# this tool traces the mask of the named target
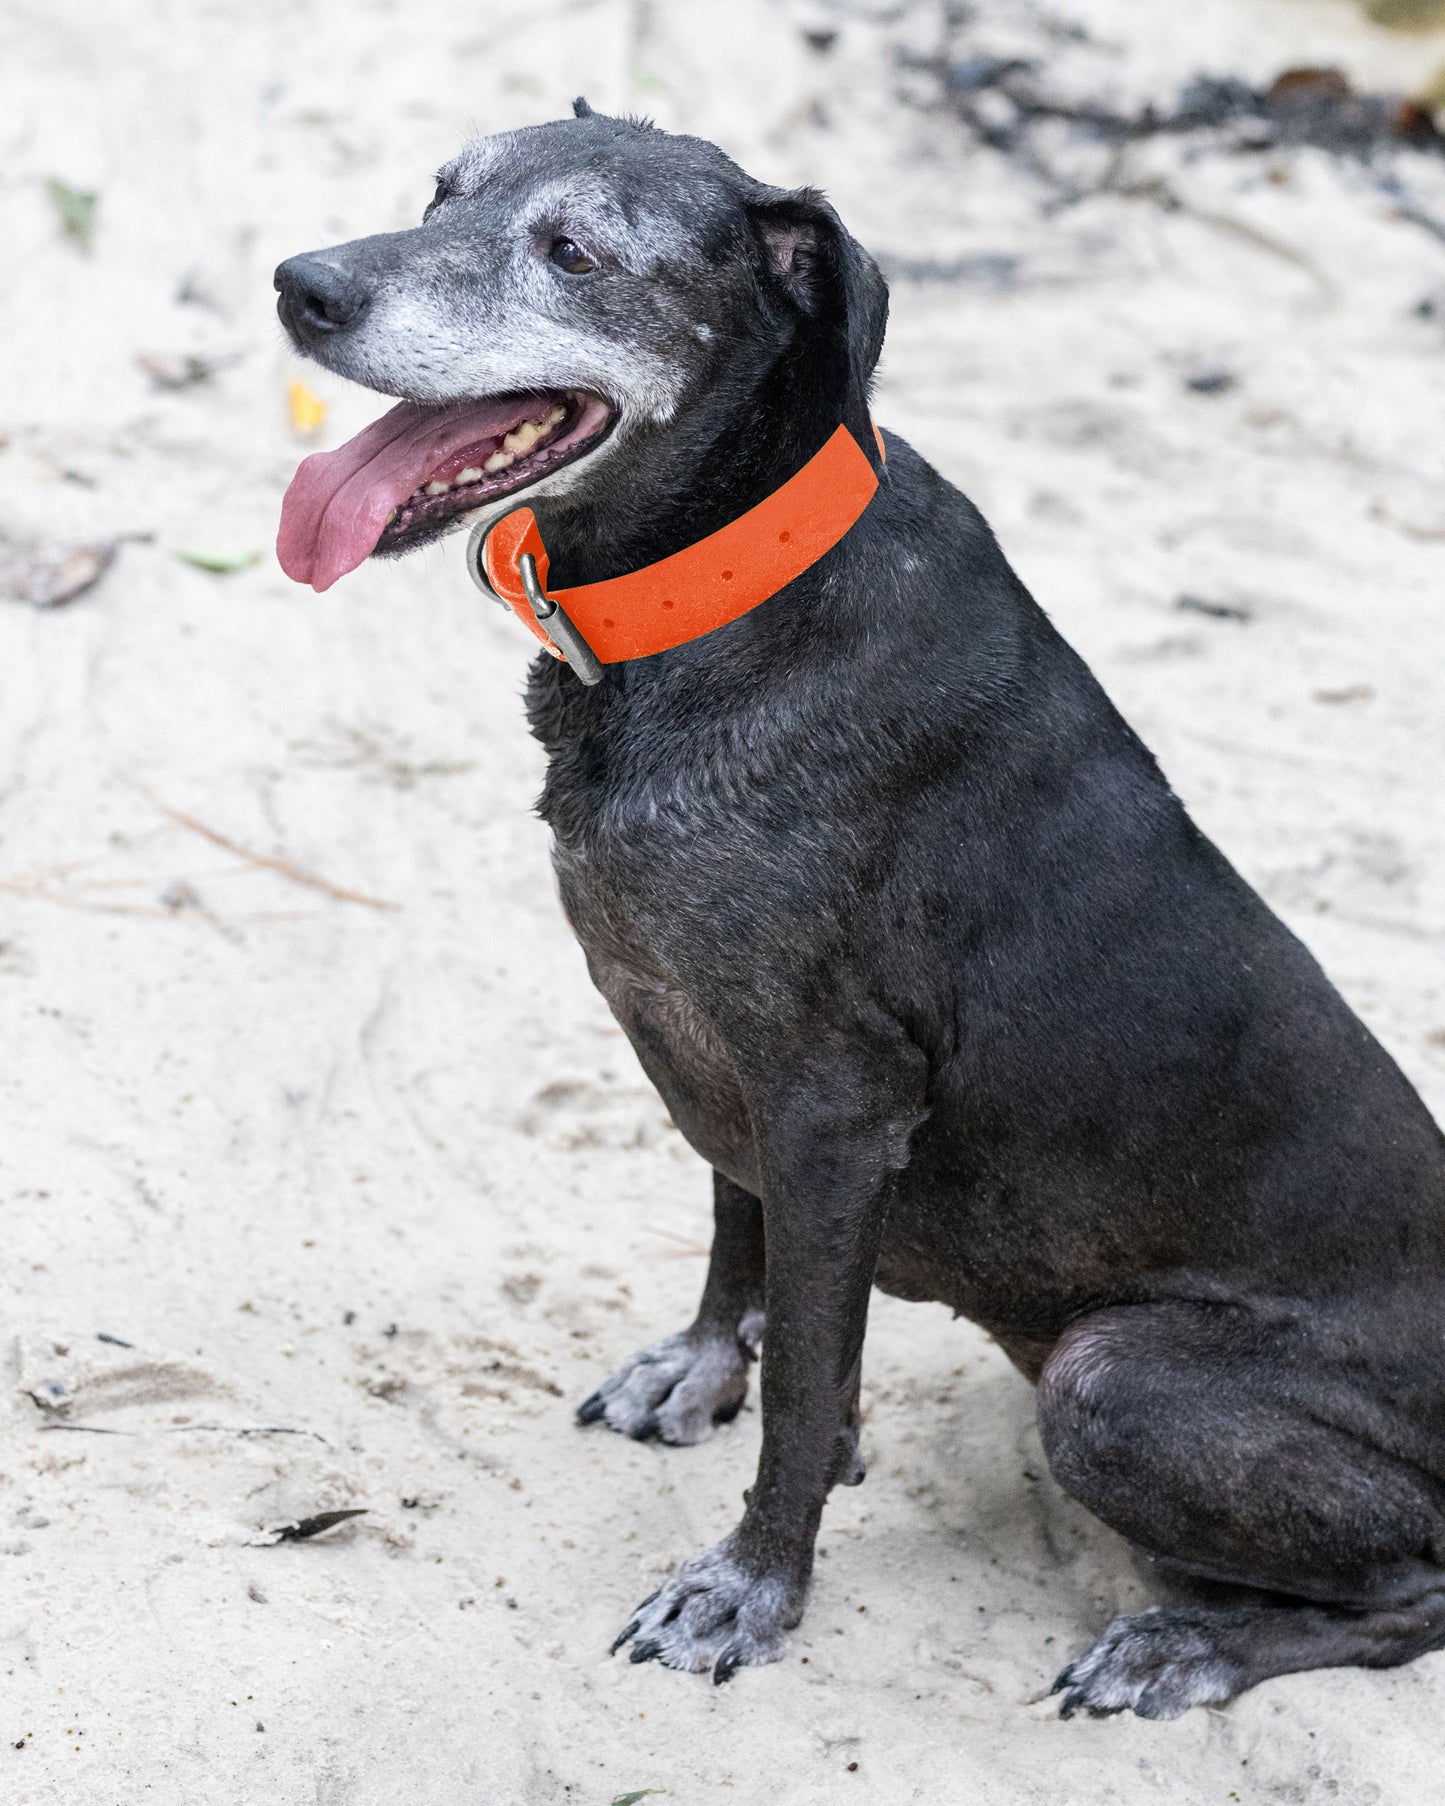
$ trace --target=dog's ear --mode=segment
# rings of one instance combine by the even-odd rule
[[[847,407],[851,426],[866,428],[869,387],[882,347],[888,312],[888,287],[874,260],[848,232],[830,204],[814,189],[784,190],[759,186],[749,198],[749,214],[763,247],[769,270],[808,317],[837,334],[846,369]],[[872,453],[872,434],[866,432],[867,447]]]
[[[584,96],[577,96],[572,103],[573,116],[579,119],[595,116],[594,111]]]

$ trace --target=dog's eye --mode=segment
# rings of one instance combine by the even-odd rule
[[[436,180],[436,186],[434,194],[425,211],[428,216],[437,207],[454,196],[456,191],[451,181],[444,175],[439,175]]]
[[[555,239],[550,248],[549,257],[554,264],[568,274],[581,276],[598,268],[596,262],[572,240],[563,237]]]

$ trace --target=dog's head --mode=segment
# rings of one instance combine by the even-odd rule
[[[401,552],[523,499],[576,497],[659,438],[693,425],[692,440],[724,429],[728,404],[756,393],[786,359],[799,360],[800,405],[866,435],[867,388],[882,340],[888,299],[881,275],[818,193],[757,184],[711,143],[592,113],[579,101],[576,119],[476,140],[443,170],[421,226],[291,258],[276,271],[280,318],[298,349],[338,374],[404,401],[344,447],[304,462],[288,494],[278,549],[287,574],[322,590],[373,553]]]

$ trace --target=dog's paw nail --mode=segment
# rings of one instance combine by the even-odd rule
[[[634,1617],[616,1637],[609,1650],[609,1655],[615,1655],[637,1632],[640,1627],[640,1618]]]
[[[729,1646],[718,1658],[712,1678],[715,1685],[722,1685],[731,1679],[737,1668],[743,1664],[741,1655],[734,1646]]]
[[[661,1651],[661,1645],[657,1640],[649,1639],[636,1645],[630,1654],[629,1660],[634,1665],[644,1663],[656,1658]]]
[[[1072,1663],[1057,1676],[1049,1691],[1050,1696],[1055,1695],[1064,1690],[1069,1685],[1072,1674]]]
[[[1097,1706],[1088,1699],[1084,1687],[1071,1687],[1062,1700],[1059,1715],[1062,1720],[1069,1720],[1082,1711],[1092,1718],[1100,1718],[1113,1716],[1117,1708]]]
[[[605,1403],[599,1390],[589,1396],[576,1410],[576,1420],[581,1425],[589,1425],[602,1418],[605,1411]]]
[[[631,1429],[626,1432],[632,1440],[639,1441],[653,1440],[659,1438],[659,1424],[655,1413],[649,1413],[644,1419]]]

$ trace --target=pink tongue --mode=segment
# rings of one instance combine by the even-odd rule
[[[459,405],[398,404],[337,450],[310,456],[301,463],[285,495],[277,541],[278,559],[287,576],[320,592],[362,563],[372,553],[394,508],[409,497],[449,456],[479,441],[500,437],[536,410],[536,397],[512,396]]]

